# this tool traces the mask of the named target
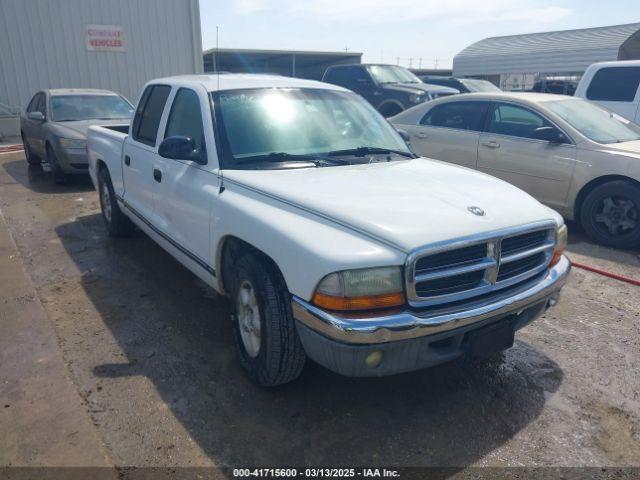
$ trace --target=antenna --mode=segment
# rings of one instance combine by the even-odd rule
[[[217,74],[217,88],[219,91],[219,86],[220,74],[217,67],[217,58],[219,47],[219,26],[216,26],[216,46],[214,56],[214,70]]]

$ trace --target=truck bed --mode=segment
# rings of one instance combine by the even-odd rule
[[[96,189],[98,184],[97,180],[98,168],[99,162],[104,162],[108,167],[115,193],[120,196],[123,194],[124,190],[122,175],[122,153],[124,142],[128,135],[129,125],[92,126],[88,129],[87,136],[87,146],[89,165],[89,173]]]

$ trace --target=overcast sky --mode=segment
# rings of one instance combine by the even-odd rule
[[[399,56],[401,64],[408,66],[411,57],[414,68],[421,62],[422,67],[433,67],[437,59],[438,67],[450,67],[454,55],[469,44],[486,37],[513,34],[640,22],[640,2],[636,0],[367,0],[200,0],[203,43],[204,49],[215,47],[215,26],[220,26],[220,48],[239,48],[311,50],[364,52],[363,61],[373,62],[396,63]]]

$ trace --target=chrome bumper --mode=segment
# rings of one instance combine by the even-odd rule
[[[535,304],[555,298],[566,281],[571,268],[569,261],[564,255],[558,263],[550,269],[545,277],[526,289],[511,294],[485,305],[481,304],[461,310],[453,311],[440,311],[435,312],[431,309],[414,309],[381,316],[370,316],[359,318],[325,311],[297,297],[292,298],[293,315],[296,320],[312,330],[330,339],[349,344],[376,344],[417,338],[437,334],[512,314],[516,314]]]

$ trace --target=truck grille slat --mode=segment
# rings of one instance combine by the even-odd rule
[[[497,295],[502,289],[528,281],[540,274],[547,268],[555,245],[554,227],[549,225],[528,228],[520,233],[506,232],[475,241],[445,250],[440,249],[431,253],[427,250],[416,255],[407,267],[407,290],[410,303],[416,306],[440,305],[469,300],[479,297],[490,298],[492,291]]]

